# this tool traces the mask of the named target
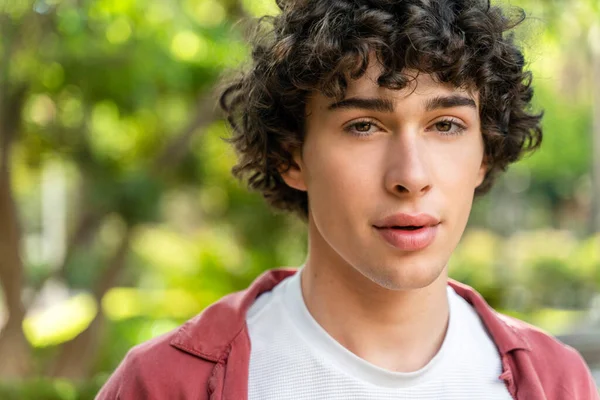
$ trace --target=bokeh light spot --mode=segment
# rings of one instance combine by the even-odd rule
[[[41,126],[45,126],[54,120],[56,113],[56,106],[53,100],[48,95],[40,94],[32,97],[28,103],[26,114],[26,120]]]
[[[183,31],[176,34],[171,43],[171,53],[178,59],[186,61],[189,61],[195,58],[205,58],[207,55],[209,46],[206,39],[190,31]]]
[[[44,68],[42,78],[42,82],[45,87],[51,90],[58,88],[63,84],[64,80],[64,70],[62,66],[58,63],[51,63],[48,67]]]
[[[120,44],[126,42],[130,38],[132,31],[131,26],[127,19],[123,18],[118,18],[108,26],[106,33],[106,37],[109,42],[113,44]]]
[[[226,10],[220,3],[214,0],[191,0],[186,3],[187,10],[190,14],[199,25],[206,27],[211,27],[216,26],[222,23],[226,16]]]
[[[35,347],[44,347],[59,344],[72,339],[87,328],[97,314],[97,305],[92,295],[88,294],[79,294],[67,300],[54,305],[48,308],[28,316],[23,323],[23,330],[28,341]]]

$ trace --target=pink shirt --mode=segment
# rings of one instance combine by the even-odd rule
[[[245,317],[248,309],[260,294],[271,289],[288,276],[296,272],[292,268],[266,271],[246,290],[228,295],[174,331],[137,346],[130,351],[98,395],[96,399],[147,400],[159,399],[230,400],[247,400],[250,343]],[[586,364],[576,351],[537,329],[518,320],[499,314],[493,310],[474,289],[450,279],[449,283],[457,293],[471,304],[479,315],[499,350],[503,367],[500,379],[504,380],[508,390],[516,400],[600,400],[600,396]]]

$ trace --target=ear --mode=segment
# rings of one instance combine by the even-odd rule
[[[480,166],[477,174],[476,187],[479,187],[483,182],[485,178],[488,171],[488,162],[487,157],[488,156],[484,155]]]
[[[286,184],[292,188],[302,191],[307,191],[306,181],[305,176],[306,172],[300,152],[300,150],[292,152],[292,156],[293,160],[287,167],[281,167],[279,170],[280,175]]]

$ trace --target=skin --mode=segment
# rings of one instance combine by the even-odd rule
[[[362,105],[332,106],[336,100],[315,92],[307,101],[305,143],[294,155],[296,165],[281,175],[288,185],[309,194],[309,251],[301,279],[303,296],[311,315],[332,337],[352,352],[375,365],[389,370],[407,372],[421,369],[435,356],[443,341],[448,322],[447,283],[447,262],[463,234],[472,205],[475,189],[484,180],[486,169],[477,94],[435,82],[430,75],[413,73],[416,79],[401,92],[380,87],[375,83],[381,69],[373,63],[360,79],[350,81],[345,99],[382,99],[391,103],[391,110],[376,110]],[[372,225],[385,217],[399,212],[411,214],[426,213],[442,220],[432,245],[417,251],[402,251],[386,242]],[[451,97],[472,100],[473,105],[426,107],[433,99]]]

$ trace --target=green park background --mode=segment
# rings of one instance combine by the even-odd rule
[[[219,82],[248,61],[251,17],[278,12],[273,0],[0,0],[0,351],[0,399],[91,399],[132,346],[171,330],[225,294],[245,288],[261,271],[278,266],[298,266],[304,261],[306,244],[305,226],[296,218],[271,212],[261,198],[229,175],[236,157],[224,139],[230,135],[215,102]],[[600,329],[600,4],[595,0],[517,0],[501,3],[512,15],[511,7],[523,7],[530,18],[515,31],[534,73],[535,108],[545,110],[542,150],[509,169],[489,195],[477,200],[466,234],[450,262],[450,275],[478,289],[493,306],[559,335]]]

